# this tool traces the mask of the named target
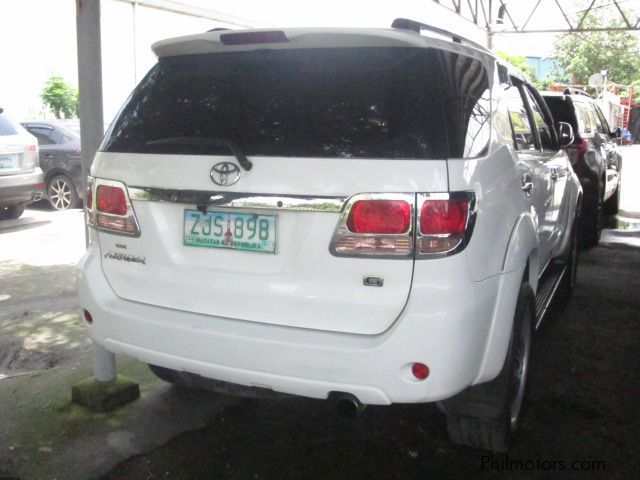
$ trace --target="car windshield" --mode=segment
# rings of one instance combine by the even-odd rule
[[[276,50],[192,55],[162,58],[138,87],[116,120],[100,150],[110,152],[204,154],[230,154],[226,147],[203,141],[187,141],[188,138],[200,139],[225,138],[237,144],[247,155],[260,156],[364,158],[442,158],[480,155],[488,142],[488,81],[486,71],[480,61],[456,54],[433,49],[397,48],[359,48]]]

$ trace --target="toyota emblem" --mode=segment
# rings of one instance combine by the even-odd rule
[[[222,186],[229,186],[234,184],[240,179],[240,170],[238,166],[231,162],[221,162],[214,165],[211,170],[210,173],[211,180],[216,184]]]

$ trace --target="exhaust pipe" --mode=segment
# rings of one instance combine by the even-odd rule
[[[360,415],[366,407],[352,394],[340,392],[332,392],[331,396],[333,401],[335,410],[338,416],[347,419],[353,419]]]

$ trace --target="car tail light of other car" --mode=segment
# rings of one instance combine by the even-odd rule
[[[98,179],[89,177],[86,198],[87,221],[89,225],[106,232],[130,236],[140,236],[139,226],[124,183],[115,181]]]
[[[39,149],[37,144],[28,145],[25,149],[24,158],[24,166],[28,168],[35,168],[39,166]]]
[[[461,251],[469,241],[475,220],[475,195],[471,192],[454,192],[452,193],[386,194],[362,194],[354,196],[348,201],[339,221],[330,245],[330,252],[336,256],[390,258],[408,258],[412,257],[423,258],[448,255]]]
[[[454,192],[450,193],[417,194],[418,214],[418,228],[416,236],[416,258],[456,253],[464,248],[470,239],[475,221],[475,195],[471,192]]]
[[[414,194],[360,194],[349,199],[336,228],[330,247],[331,253],[336,256],[359,257],[397,258],[406,258],[413,255],[413,225],[415,198]]]
[[[583,157],[587,150],[588,146],[588,141],[585,139],[578,139],[568,147],[567,146],[566,151],[572,165],[575,166],[578,162],[581,157]]]

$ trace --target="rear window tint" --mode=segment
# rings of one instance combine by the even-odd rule
[[[443,158],[482,155],[488,142],[488,83],[486,71],[479,61],[455,54],[432,49],[400,48],[343,48],[329,49],[270,50],[196,55],[162,58],[137,88],[116,119],[100,150],[110,152],[198,154],[230,154],[215,140],[226,139],[235,142],[247,155],[361,158]]]
[[[18,134],[18,131],[13,123],[7,119],[4,115],[0,114],[0,135],[14,135]]]

